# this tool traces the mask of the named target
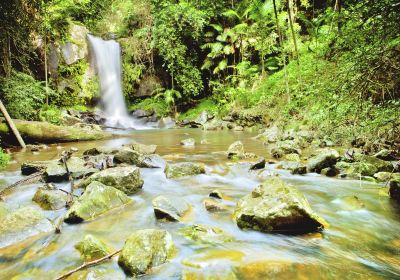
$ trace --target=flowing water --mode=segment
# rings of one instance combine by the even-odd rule
[[[249,163],[235,163],[228,161],[223,153],[234,140],[242,140],[247,151],[266,156],[265,148],[258,142],[251,139],[251,133],[223,131],[217,132],[184,129],[180,130],[163,130],[137,131],[114,140],[82,143],[64,144],[64,149],[75,145],[81,152],[86,148],[103,145],[116,147],[134,141],[158,145],[157,152],[167,160],[200,162],[206,165],[207,174],[173,180],[166,179],[161,169],[140,169],[145,182],[142,192],[132,196],[135,202],[93,221],[75,225],[64,225],[61,235],[49,234],[0,250],[0,279],[52,279],[81,264],[79,254],[73,246],[87,234],[92,234],[106,241],[116,249],[121,248],[126,238],[135,230],[150,228],[166,229],[170,232],[178,249],[176,256],[170,262],[155,269],[142,279],[181,279],[183,272],[190,279],[207,279],[193,277],[197,273],[203,273],[211,279],[233,279],[232,270],[243,279],[400,279],[400,212],[383,193],[381,185],[350,180],[326,178],[312,173],[304,176],[291,175],[286,171],[275,169],[275,164],[269,164],[264,171],[249,171]],[[211,214],[204,209],[202,202],[213,189],[220,189],[227,197],[224,203],[229,207],[234,206],[237,200],[249,192],[272,173],[277,173],[285,180],[293,184],[304,193],[314,210],[329,222],[330,227],[321,233],[298,236],[288,236],[240,230],[233,221],[230,213]],[[151,200],[160,193],[182,197],[193,205],[192,214],[182,223],[158,222],[154,216]],[[233,242],[209,246],[192,243],[177,233],[185,225],[195,223],[219,227],[235,238]],[[59,157],[61,149],[53,146],[37,155],[29,152],[14,153],[15,162],[1,173],[2,185],[8,185],[22,178],[18,168],[23,161],[51,159]],[[115,259],[76,274],[69,279],[127,279]],[[16,208],[33,204],[31,200],[36,188],[42,184],[38,183],[20,187],[9,194],[5,200],[10,207]],[[181,139],[195,137],[197,144],[195,148],[186,148],[179,145]],[[46,211],[46,215],[51,219],[63,214],[64,210],[56,211]],[[207,140],[207,144],[199,144],[201,140]]]
[[[121,52],[119,43],[113,40],[104,40],[100,38],[88,35],[88,39],[92,56],[92,62],[93,62],[99,78],[101,94],[101,103],[105,116],[107,120],[106,125],[112,127],[142,129],[148,128],[146,124],[137,119],[136,119],[129,115],[122,91],[121,74]]]

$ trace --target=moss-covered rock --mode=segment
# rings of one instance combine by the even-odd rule
[[[56,143],[61,142],[84,141],[107,139],[113,136],[109,133],[92,129],[88,127],[83,128],[63,126],[58,126],[45,122],[26,121],[20,120],[14,120],[15,125],[23,138],[28,143]],[[5,142],[10,143],[14,143],[15,141],[14,137],[6,124],[7,123],[0,123],[0,135]]]
[[[84,188],[93,182],[97,181],[105,185],[110,186],[122,191],[128,195],[133,194],[139,191],[143,186],[144,182],[141,175],[139,167],[128,166],[126,167],[120,167],[110,168],[94,174],[87,178],[77,186]]]
[[[65,222],[70,223],[78,223],[84,221],[92,220],[105,213],[115,208],[120,207],[132,201],[126,194],[121,191],[117,189],[103,184],[95,181],[86,187],[84,194],[76,200],[66,214],[65,218]]]
[[[99,171],[100,170],[86,165],[86,161],[80,158],[76,157],[72,157],[67,160],[67,165],[69,174],[72,178],[77,179],[90,175]],[[46,182],[60,182],[68,179],[68,173],[66,167],[64,163],[60,161],[56,161],[49,164],[45,169],[44,178]]]
[[[114,158],[115,162],[120,163],[132,164],[133,165],[140,166],[140,164],[142,161],[142,155],[138,152],[126,147],[121,149],[116,153]]]
[[[399,203],[400,203],[400,178],[398,178],[391,181],[390,180],[389,187],[389,194],[390,198],[391,198]]]
[[[167,164],[164,171],[166,175],[166,177],[170,179],[182,177],[187,176],[191,176],[205,173],[205,169],[202,165],[194,163],[186,162],[181,162],[183,163]]]
[[[44,172],[48,166],[55,164],[59,164],[59,161],[57,160],[52,160],[48,161],[29,161],[22,163],[21,167],[21,171],[22,175],[30,175],[39,172]]]
[[[82,259],[86,262],[91,261],[102,258],[102,257],[106,256],[111,253],[111,251],[108,245],[106,245],[103,241],[98,239],[92,235],[86,235],[83,240],[82,240],[75,245],[75,247],[80,253]]]
[[[212,190],[214,191],[210,192],[209,197],[220,199],[223,199],[223,195],[221,191],[217,190]]]
[[[242,158],[245,152],[244,150],[244,146],[242,142],[241,141],[237,141],[233,143],[228,147],[227,154],[229,159],[236,158]]]
[[[173,255],[175,251],[175,246],[169,233],[164,230],[150,229],[135,231],[126,241],[118,260],[118,264],[122,267],[126,274],[136,276],[145,274],[152,268],[166,263]]]
[[[326,224],[324,220],[314,213],[304,195],[294,188],[278,178],[272,178],[267,180],[261,185],[254,189],[252,193],[240,199],[236,206],[234,217],[237,223],[240,228],[249,229],[265,232],[296,233],[304,233],[317,231],[323,229]]]
[[[266,162],[265,158],[259,157],[261,158],[258,158],[256,162],[252,163],[250,167],[250,170],[257,170],[265,168]]]
[[[223,204],[215,199],[210,198],[206,198],[208,199],[203,200],[203,204],[206,210],[210,212],[223,212],[228,211],[228,208]]]
[[[118,151],[118,149],[109,147],[95,147],[84,151],[83,154],[85,155],[94,156],[103,154],[108,155],[116,154]]]
[[[156,153],[157,145],[146,145],[138,143],[135,143],[130,145],[131,149],[140,153],[141,154],[148,155]]]
[[[355,161],[365,165],[371,166],[377,171],[374,173],[381,172],[392,172],[393,168],[393,165],[389,162],[375,157],[362,154],[358,153],[357,152],[354,156]],[[369,173],[368,175],[364,174],[363,175],[369,176],[373,176],[374,174]]]
[[[193,138],[187,138],[189,139],[185,139],[180,142],[181,145],[187,147],[194,147],[195,145],[195,139]]]
[[[400,179],[400,174],[396,173],[388,172],[377,172],[379,173],[375,173],[373,177],[379,182],[387,182],[391,180],[396,180]]]
[[[165,219],[171,221],[179,221],[189,212],[191,208],[190,204],[183,199],[178,197],[172,196],[163,195],[153,198],[152,203],[154,210],[155,215],[157,219]]]
[[[330,167],[336,164],[337,161],[339,157],[339,153],[336,150],[332,149],[324,149],[316,156],[309,159],[307,165],[307,170],[310,172],[315,172],[320,173],[322,169]]]
[[[58,210],[63,208],[66,206],[67,198],[68,200],[67,194],[61,191],[51,184],[46,184],[43,186],[38,188],[32,200],[38,204],[42,209],[47,210]]]
[[[264,131],[264,133],[260,134],[259,135],[254,138],[261,141],[265,144],[278,142],[277,141],[279,140],[280,136],[280,131],[277,126],[272,126],[274,127],[269,128]]]
[[[42,233],[46,233],[54,230],[53,226],[48,219],[45,218],[42,212],[32,207],[25,207],[6,213],[0,220],[0,248],[8,246],[12,244],[17,243],[34,236]]]
[[[179,230],[179,234],[183,236],[188,239],[197,243],[208,244],[221,244],[235,240],[233,237],[226,233],[221,229],[217,227],[209,226],[205,225],[195,224],[196,225],[187,226]]]

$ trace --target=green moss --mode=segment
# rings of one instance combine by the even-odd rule
[[[217,114],[218,110],[217,104],[212,100],[210,99],[204,99],[195,107],[190,109],[187,111],[179,115],[178,118],[180,120],[186,120],[184,119],[192,120],[196,119],[203,111],[205,111],[210,114],[213,115]]]
[[[164,100],[156,98],[148,98],[143,100],[138,103],[130,105],[128,109],[132,111],[138,109],[142,109],[148,111],[154,111],[157,116],[168,116],[170,112],[169,106],[168,105]]]

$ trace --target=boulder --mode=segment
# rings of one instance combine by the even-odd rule
[[[223,199],[223,194],[218,190],[213,190],[209,195],[209,197],[211,197],[219,199]]]
[[[360,153],[356,153],[354,156],[355,161],[363,164],[372,166],[377,171],[374,173],[381,172],[392,172],[393,170],[393,166],[391,162],[385,161],[375,157],[366,155]],[[370,174],[372,175],[368,175],[368,176],[372,176],[375,174]]]
[[[137,276],[145,274],[152,268],[166,263],[173,255],[176,249],[171,236],[167,231],[155,229],[147,229],[143,230],[139,230],[134,233],[127,239],[119,257],[118,263],[129,276]]]
[[[190,204],[181,198],[173,196],[162,195],[152,199],[152,203],[154,210],[155,215],[157,219],[165,219],[171,221],[179,221],[189,212],[191,208]]]
[[[72,157],[67,160],[67,165],[69,174],[72,178],[77,179],[90,175],[99,171],[100,170],[86,165],[86,161],[80,158],[76,157]],[[64,163],[59,161],[50,164],[45,168],[44,178],[46,182],[60,182],[68,179],[68,173]]]
[[[0,248],[2,248],[22,241],[34,236],[44,233],[52,232],[55,229],[48,219],[46,219],[42,212],[32,207],[24,207],[16,210],[4,213],[0,220]]]
[[[377,172],[379,173],[375,173],[373,177],[379,182],[384,182],[384,183],[389,181],[392,180],[400,179],[400,174],[393,173],[389,172]]]
[[[51,184],[46,184],[43,186],[38,188],[32,200],[38,204],[42,209],[47,210],[58,210],[66,207],[66,205],[68,198],[67,194],[61,191],[53,185]]]
[[[400,178],[398,178],[395,180],[390,181],[389,186],[389,194],[390,198],[391,198],[399,203],[400,203]]]
[[[200,114],[195,120],[196,123],[203,125],[209,120],[212,119],[212,116],[209,116],[207,111],[204,111],[200,113]]]
[[[396,160],[396,155],[395,151],[391,150],[384,149],[372,156],[379,159],[388,161],[395,160]]]
[[[139,191],[143,186],[144,182],[141,175],[139,167],[129,166],[126,167],[118,167],[110,168],[94,174],[84,180],[84,181],[77,185],[79,187],[84,188],[93,182],[99,182],[105,185],[113,187],[124,192],[129,195],[133,194]]]
[[[287,154],[301,154],[301,150],[297,142],[293,140],[287,140],[283,141],[277,142],[275,147],[276,149],[281,151],[284,155]]]
[[[82,240],[75,245],[75,247],[80,253],[81,257],[83,261],[88,262],[99,259],[108,255],[112,252],[111,251],[107,245],[101,240],[98,239],[92,235],[86,235],[83,240]]]
[[[339,153],[336,150],[332,149],[323,149],[318,155],[313,157],[308,160],[307,166],[307,170],[310,172],[315,172],[320,173],[322,169],[335,165],[339,157]]]
[[[288,161],[299,162],[301,161],[299,154],[295,153],[291,153],[293,154],[288,154],[284,155],[284,160]]]
[[[328,167],[321,170],[321,175],[323,175],[329,177],[334,177],[338,175],[339,175],[340,171],[339,169],[334,166],[330,167]]]
[[[318,231],[324,228],[326,222],[314,213],[304,195],[295,188],[278,178],[270,178],[258,187],[250,194],[240,199],[236,206],[234,217],[239,227],[245,229],[251,229],[263,232],[267,232],[291,234],[298,234]]]
[[[111,138],[112,134],[87,127],[82,128],[70,126],[57,126],[46,122],[42,122],[19,120],[13,120],[16,127],[24,140],[28,143],[56,143],[63,142],[84,141],[99,140]],[[8,127],[5,122],[0,123],[0,136],[4,142],[13,144],[15,142],[15,138]]]
[[[277,126],[273,126],[273,127],[267,129],[261,134],[255,137],[255,139],[262,141],[265,144],[270,143],[274,143],[278,141],[280,136],[280,132]]]
[[[69,34],[70,41],[68,41],[63,45],[61,47],[61,53],[64,60],[66,64],[70,65],[75,63],[79,60],[84,59],[88,54],[88,50],[86,37],[90,31],[84,26],[75,24],[71,24]]]
[[[295,161],[284,161],[280,163],[279,163],[276,168],[279,169],[289,170],[291,173],[292,174],[302,175],[307,173],[307,169],[306,166],[299,162]]]
[[[196,224],[194,225],[187,226],[179,230],[179,234],[189,240],[193,241],[197,243],[206,244],[222,244],[228,242],[234,241],[234,238],[226,233],[221,229],[217,227],[210,226],[204,225]]]
[[[138,143],[133,143],[135,144],[130,145],[131,149],[145,155],[154,154],[156,152],[157,146],[158,145],[146,145]]]
[[[165,168],[166,166],[166,161],[160,156],[156,154],[152,154],[148,155],[144,155],[142,158],[142,162],[140,163],[140,167],[147,168]]]
[[[195,139],[191,138],[187,138],[189,139],[185,139],[180,142],[181,145],[187,147],[194,147],[195,145]]]
[[[132,201],[126,194],[121,191],[117,189],[103,184],[99,182],[94,181],[86,187],[86,189],[82,196],[77,199],[70,208],[67,212],[64,220],[68,223],[79,223],[85,221],[92,220],[105,213],[115,208],[120,207],[131,202]]]
[[[303,175],[307,173],[307,167],[304,165],[300,165],[302,164],[298,165],[290,170],[290,173],[294,175]]]
[[[242,142],[241,141],[237,141],[233,143],[228,147],[227,154],[229,159],[235,158],[238,157],[243,157],[244,153],[244,146]]]
[[[140,164],[142,160],[142,155],[138,152],[126,147],[120,150],[115,154],[114,159],[116,163],[123,163],[130,164],[138,166],[140,166]]]
[[[209,198],[208,198],[203,201],[203,202],[205,209],[209,212],[224,212],[228,210],[228,208],[223,204],[215,199]]]
[[[22,163],[21,168],[21,173],[26,176],[31,175],[38,172],[44,172],[49,165],[57,164],[60,162],[57,160],[51,160],[49,161],[29,161]]]
[[[103,147],[99,146],[101,147],[95,147],[87,150],[83,152],[84,155],[88,155],[92,156],[99,155],[103,154],[108,155],[116,154],[118,151],[118,149],[109,147]]]
[[[251,170],[257,170],[265,168],[266,162],[265,158],[259,158],[255,163],[251,164],[250,169]]]
[[[164,171],[166,175],[166,177],[170,179],[182,177],[187,176],[192,176],[205,173],[205,169],[202,165],[194,163],[187,162],[183,162],[181,163],[167,164]]]

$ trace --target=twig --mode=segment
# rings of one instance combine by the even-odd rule
[[[96,260],[90,262],[84,263],[80,266],[70,271],[55,279],[56,280],[60,280],[64,279],[69,276],[85,268],[96,265],[108,259],[109,259],[118,254],[121,252],[121,249],[120,249],[106,256]]]
[[[37,179],[38,181],[38,177],[41,177],[43,174],[43,172],[37,172],[23,179],[16,182],[11,185],[10,185],[3,189],[0,193],[0,197],[7,191],[10,189],[14,188],[20,185],[34,183],[32,182],[36,182]],[[31,180],[35,179],[34,181],[33,181]]]

